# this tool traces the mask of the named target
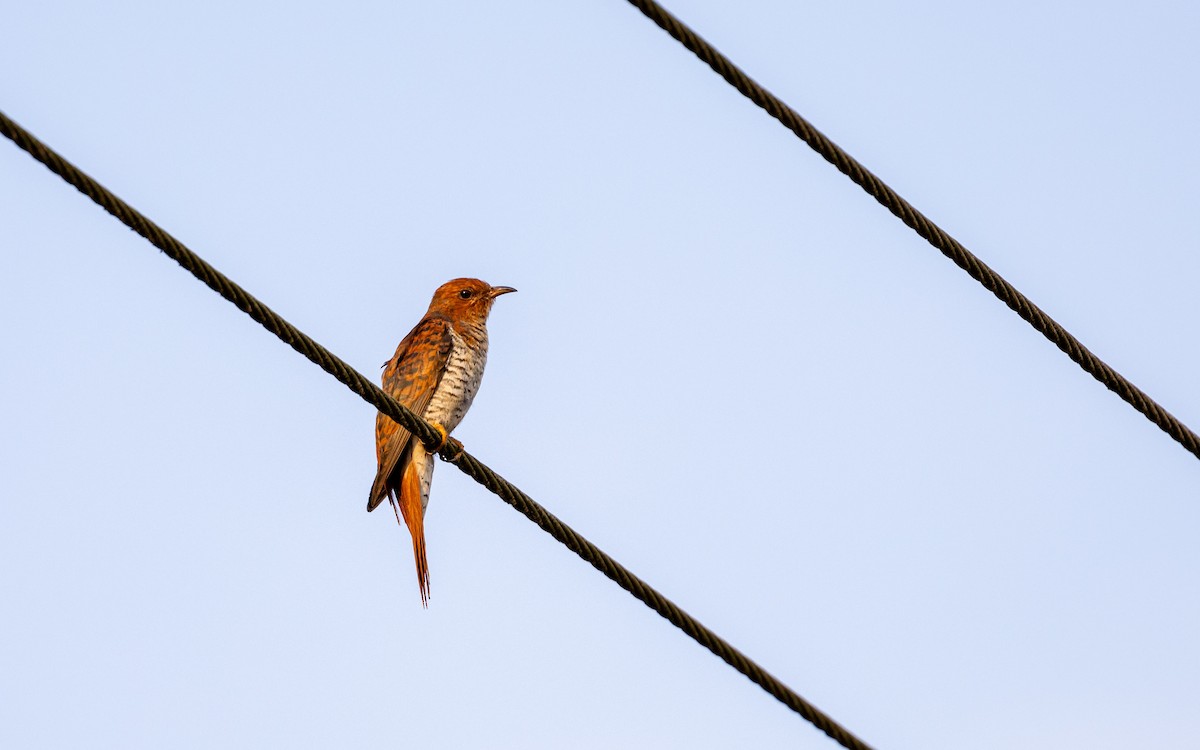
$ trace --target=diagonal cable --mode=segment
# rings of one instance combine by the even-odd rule
[[[205,284],[387,416],[398,422],[431,448],[441,442],[441,434],[354,369],[233,282],[153,222],[71,164],[0,111],[0,133],[147,240]],[[523,514],[546,532],[701,645],[846,748],[870,750],[869,746],[805,699],[530,498],[526,494],[464,450],[458,441],[451,441],[438,454]]]
[[[782,124],[992,293],[1065,353],[1084,370],[1159,427],[1195,456],[1200,458],[1200,437],[1145,393],[1086,348],[1081,342],[956,240],[915,208],[881,180],[782,101],[748,76],[728,58],[654,0],[627,0],[700,59],[732,86]]]

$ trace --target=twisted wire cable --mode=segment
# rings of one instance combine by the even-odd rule
[[[683,610],[461,447],[457,440],[442,441],[442,436],[430,425],[336,356],[239,286],[131,206],[60,156],[0,111],[0,133],[148,241],[213,290],[394,421],[402,425],[431,449],[444,443],[438,455],[455,466],[527,517],[550,535],[689,636],[843,746],[852,750],[870,750],[869,746]]]
[[[982,261],[786,104],[747,75],[729,59],[654,0],[626,0],[687,48],[732,86],[778,121],[982,285],[1067,355],[1074,362],[1165,432],[1196,457],[1200,458],[1200,437],[1131,382],[1090,351],[1076,338]]]

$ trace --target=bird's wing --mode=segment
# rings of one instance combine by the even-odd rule
[[[393,359],[386,364],[383,376],[383,390],[419,416],[423,414],[438,385],[448,362],[453,345],[453,338],[449,322],[442,318],[428,316],[420,322],[399,345]],[[403,467],[412,437],[409,431],[380,412],[376,424],[376,440],[378,471],[371,490],[367,508],[370,512],[399,486],[402,474],[396,470]]]

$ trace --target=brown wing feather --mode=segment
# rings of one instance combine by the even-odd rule
[[[453,344],[449,322],[440,317],[426,317],[402,340],[393,358],[385,366],[383,377],[383,390],[418,415],[423,414],[445,370]],[[397,494],[410,451],[411,433],[388,417],[378,413],[376,427],[376,442],[378,469],[370,494],[367,509],[372,512],[386,497]]]

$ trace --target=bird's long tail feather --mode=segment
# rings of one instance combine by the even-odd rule
[[[417,470],[415,461],[410,461],[403,473],[398,500],[399,510],[411,534],[418,580],[423,608],[428,606],[429,592],[429,574],[426,553],[423,520],[424,511],[423,507],[421,482]]]

